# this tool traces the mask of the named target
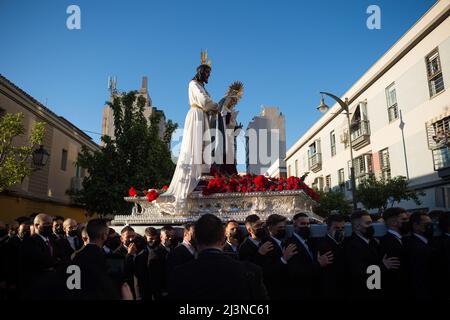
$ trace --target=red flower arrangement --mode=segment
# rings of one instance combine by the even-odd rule
[[[161,189],[153,189],[145,190],[141,192],[139,192],[133,187],[131,187],[128,191],[129,198],[130,197],[136,197],[140,196],[143,197],[147,197],[148,201],[151,202],[157,199],[161,193],[163,193],[168,190],[168,186],[164,185]]]
[[[131,197],[136,197],[137,195],[136,189],[133,187],[131,187],[128,192],[130,198]]]
[[[302,190],[315,201],[319,201],[320,197],[314,190],[309,187],[299,178],[291,176],[286,179],[282,178],[269,178],[262,175],[255,176],[248,174],[247,175],[238,177],[234,176],[228,177],[216,175],[213,179],[210,180],[208,184],[203,190],[203,195],[208,195],[216,193],[222,193],[239,192],[243,193],[252,192],[279,191],[288,190]]]

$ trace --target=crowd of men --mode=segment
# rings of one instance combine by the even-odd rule
[[[74,219],[50,216],[42,213],[28,217],[22,217],[7,226],[0,221],[0,299],[127,299],[164,301],[169,300],[207,300],[354,299],[450,299],[450,212],[435,212],[428,214],[421,212],[410,214],[402,208],[389,208],[381,215],[388,231],[381,237],[375,238],[371,215],[360,209],[348,217],[335,213],[326,219],[327,234],[318,238],[311,237],[311,219],[306,213],[297,213],[292,220],[292,234],[287,234],[288,220],[283,216],[273,213],[264,222],[256,215],[249,215],[245,221],[245,230],[235,221],[222,222],[217,216],[206,214],[194,223],[186,223],[179,240],[176,228],[166,225],[159,229],[148,227],[142,237],[130,226],[124,226],[119,235],[102,219],[92,219],[86,224],[78,224]],[[368,285],[370,265],[379,267],[381,288]],[[80,271],[79,285],[76,279],[68,279],[72,274],[67,267],[76,265]],[[345,237],[345,222],[351,222],[352,234]]]

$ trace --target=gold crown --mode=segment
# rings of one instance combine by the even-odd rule
[[[200,54],[201,60],[201,64],[203,65],[207,64],[205,65],[211,66],[211,60],[209,59],[208,58],[207,50],[203,51],[202,49]]]
[[[238,100],[242,97],[244,86],[243,88],[243,83],[239,81],[234,81],[229,87],[227,94],[227,96],[235,96]]]

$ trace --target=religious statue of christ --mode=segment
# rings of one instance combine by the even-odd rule
[[[208,174],[212,161],[211,157],[212,153],[210,125],[210,116],[218,112],[218,105],[211,98],[205,87],[211,72],[211,60],[207,61],[207,51],[201,53],[201,64],[197,68],[197,73],[190,82],[188,91],[190,107],[185,119],[182,141],[179,156],[174,174],[168,189],[162,196],[162,198],[171,199],[160,204],[161,208],[166,212],[172,214],[182,214],[186,208],[188,195],[194,190],[200,180],[202,174]]]

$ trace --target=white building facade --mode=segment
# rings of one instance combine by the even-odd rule
[[[286,151],[286,143],[285,120],[284,116],[277,107],[263,107],[260,115],[253,117],[246,130],[246,172],[258,175],[265,174],[274,163],[277,163],[277,170],[278,174],[286,171],[285,161]]]
[[[309,172],[305,182],[321,190],[340,189],[351,199],[349,138],[352,141],[356,184],[373,172],[378,178],[387,178],[401,175],[408,177],[410,187],[424,191],[426,195],[421,198],[421,209],[450,208],[450,21],[449,17],[450,1],[446,0],[438,2],[371,67],[341,98],[349,100],[351,123],[349,135],[347,119],[338,104],[333,105],[287,152],[286,158],[287,174],[301,177],[304,173]],[[412,201],[399,204],[408,209],[418,209]]]

